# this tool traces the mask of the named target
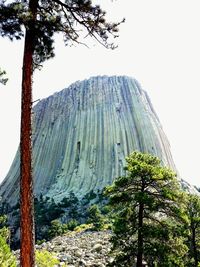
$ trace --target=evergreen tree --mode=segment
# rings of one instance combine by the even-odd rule
[[[93,229],[96,230],[101,230],[103,228],[104,220],[103,215],[102,215],[100,210],[98,206],[95,204],[91,206],[90,206],[87,211],[88,213],[88,221],[86,222],[94,224],[93,225]]]
[[[53,37],[54,33],[63,33],[66,44],[70,42],[80,43],[81,34],[86,36],[90,36],[96,39],[107,48],[114,48],[114,44],[108,42],[109,36],[117,37],[116,33],[119,23],[108,23],[105,18],[105,12],[97,5],[93,5],[91,0],[75,0],[71,1],[53,0],[21,0],[11,1],[1,0],[0,5],[0,35],[9,37],[11,40],[20,39],[24,36],[24,26],[25,28],[25,36],[22,81],[21,127],[20,149],[21,161],[20,196],[21,206],[21,266],[34,266],[34,232],[32,180],[32,170],[31,163],[32,157],[31,130],[32,90],[32,78],[34,68],[39,67],[45,60],[54,56],[54,41]]]
[[[186,210],[189,220],[189,225],[185,226],[189,229],[188,237],[189,257],[190,261],[189,262],[189,266],[191,266],[198,267],[200,263],[200,197],[196,195],[189,195],[188,200],[187,208]]]
[[[181,237],[182,233],[182,221],[186,220],[183,210],[181,206],[183,202],[182,195],[174,172],[165,167],[161,166],[159,159],[151,155],[138,152],[133,152],[130,156],[126,158],[127,164],[125,169],[127,172],[126,176],[117,178],[114,183],[106,188],[105,193],[110,197],[109,204],[112,207],[115,214],[114,227],[114,234],[112,238],[113,248],[113,254],[117,257],[111,266],[133,266],[136,259],[137,267],[142,267],[144,259],[150,266],[183,266],[183,257],[187,251],[187,247]]]
[[[49,229],[48,234],[49,238],[52,238],[56,236],[62,235],[64,231],[62,230],[64,230],[63,226],[59,220],[55,220],[51,221],[51,227]]]

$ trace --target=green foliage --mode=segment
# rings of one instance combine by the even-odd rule
[[[11,207],[8,203],[4,201],[5,202],[1,202],[0,205],[0,216],[4,215],[5,214],[9,214],[7,213],[11,212]]]
[[[38,267],[54,267],[54,266],[59,264],[60,263],[58,259],[56,259],[55,255],[51,253],[46,250],[44,250],[38,251],[37,249],[36,254],[36,263]]]
[[[12,253],[10,249],[10,248],[6,242],[6,240],[0,233],[0,266],[3,267],[15,267],[17,266],[16,261],[16,259]]]
[[[60,207],[65,208],[74,207],[78,205],[79,204],[79,200],[78,199],[72,191],[71,191],[69,195],[69,197],[64,197],[60,203],[60,205],[59,203]]]
[[[92,190],[86,194],[82,199],[82,201],[84,205],[88,205],[91,201],[92,200],[94,200],[97,196],[97,194]]]
[[[67,208],[71,206],[71,203],[69,199],[70,198],[64,197],[61,201],[59,205],[61,206],[59,207],[66,208]]]
[[[118,26],[121,23],[108,23],[106,20],[106,13],[101,9],[99,5],[93,5],[91,1],[87,0],[71,1],[61,1],[57,0],[51,1],[36,1],[37,6],[37,15],[35,19],[28,8],[29,1],[21,1],[23,2],[15,1],[1,1],[0,6],[0,22],[1,26],[0,31],[0,36],[6,36],[12,40],[15,39],[21,39],[24,35],[24,25],[26,29],[32,29],[34,34],[32,39],[35,48],[34,57],[35,66],[38,66],[46,60],[54,56],[54,40],[53,35],[56,33],[63,33],[65,44],[74,43],[81,43],[81,40],[84,40],[85,35],[95,38],[99,42],[106,47],[112,49],[116,47],[111,43],[107,42],[109,37],[117,38]]]
[[[79,224],[77,220],[73,219],[71,219],[67,224],[67,229],[71,231],[73,231]]]
[[[69,199],[69,203],[70,207],[69,205],[70,208],[68,212],[68,215],[70,218],[77,219],[79,218],[79,214],[78,209],[79,205],[79,201],[78,199],[73,192],[70,192]]]
[[[0,236],[1,236],[6,240],[10,237],[10,233],[9,229],[5,226],[1,228],[0,229]]]
[[[64,224],[59,221],[60,220],[55,220],[51,221],[51,226],[49,227],[48,234],[48,239],[50,239],[54,237],[59,236],[69,231],[73,231],[79,224],[77,220],[73,219],[72,219],[66,224]]]
[[[188,218],[189,219],[188,224],[185,225],[186,229],[188,229],[187,240],[187,244],[189,248],[188,257],[189,257],[189,261],[188,266],[193,266],[197,267],[200,263],[200,197],[196,195],[192,195],[188,194],[188,198],[186,211]]]
[[[101,230],[103,228],[104,222],[104,218],[99,209],[97,205],[93,204],[95,205],[90,206],[88,209],[88,223],[92,223],[93,225],[93,229],[96,230]]]
[[[64,232],[64,228],[62,223],[58,220],[53,220],[52,222],[51,220],[51,225],[48,231],[48,234],[49,238],[53,238],[53,237],[62,235]]]
[[[80,204],[79,200],[72,191],[71,193],[70,191],[69,197],[64,197],[60,203],[58,204],[61,209],[65,210],[65,214],[67,214],[67,217],[73,219],[77,219],[81,216],[83,216],[83,214],[81,215],[78,210],[80,206]]]
[[[65,233],[69,230],[71,231],[81,223],[86,222],[88,216],[87,211],[88,205],[85,204],[84,201],[78,199],[73,192],[70,192],[69,196],[63,198],[61,202],[57,203],[52,199],[48,197],[43,197],[41,194],[39,198],[35,197],[34,202],[35,221],[36,239],[37,243],[40,240],[48,240],[53,237],[59,234]],[[8,214],[11,219],[12,217],[12,232],[13,237],[19,227],[19,202],[11,209],[5,202],[0,208],[0,214],[4,212]],[[84,199],[88,198],[94,200],[96,195],[98,201],[98,195],[92,191],[88,193]],[[56,233],[55,229],[52,229],[52,221],[59,220],[59,226]],[[12,247],[18,248],[18,244],[11,236]],[[108,208],[106,206],[105,210]],[[1,227],[1,220],[0,225]]]
[[[43,198],[41,195],[39,199],[35,198],[34,203],[35,216],[36,232],[36,239],[48,239],[48,228],[50,227],[51,223],[51,221],[58,219],[64,212],[63,208],[58,204],[52,199],[51,200],[48,198]]]
[[[3,239],[8,240],[10,237],[10,232],[7,226],[7,217],[6,215],[2,215],[1,217],[0,215],[0,235]]]
[[[5,215],[1,215],[0,218],[0,228],[4,227],[6,225],[7,221],[7,216]]]
[[[74,231],[79,233],[82,232],[83,232],[89,229],[92,230],[93,225],[91,224],[80,224],[82,225],[78,225],[74,230]]]
[[[111,266],[133,266],[136,257],[141,264],[142,258],[146,260],[149,266],[153,266],[157,263],[157,266],[183,266],[183,258],[187,251],[187,247],[181,237],[183,231],[182,226],[186,219],[184,215],[184,200],[174,172],[165,167],[161,166],[159,159],[151,155],[138,152],[133,152],[130,156],[126,158],[127,164],[126,168],[127,174],[125,177],[120,177],[110,186],[106,187],[105,194],[110,197],[109,204],[112,209],[114,220],[113,228],[114,234],[112,238],[113,248],[112,249],[115,260]]]
[[[4,0],[0,2],[0,36],[18,40],[23,37],[26,32],[23,67],[22,94],[22,126],[21,147],[23,153],[26,149],[26,141],[31,135],[28,125],[31,125],[31,95],[31,89],[32,72],[36,67],[40,67],[44,61],[54,56],[54,33],[63,33],[66,44],[73,43],[80,43],[80,39],[84,40],[86,36],[94,37],[98,41],[106,47],[113,49],[114,47],[113,43],[108,43],[108,37],[117,37],[118,27],[119,23],[108,23],[105,18],[106,13],[101,9],[99,5],[93,5],[92,1],[88,0],[68,1],[53,0],[53,1],[42,0],[18,1],[8,1]],[[26,212],[22,212],[21,226],[24,231],[24,237],[21,241],[25,240],[30,237],[32,245],[29,247],[33,249],[32,231],[28,231],[27,225],[23,223],[27,218],[33,221],[32,206],[28,198],[26,204],[21,197],[21,205],[27,207]],[[58,218],[60,215],[60,209],[55,209],[55,203],[52,202],[52,206],[53,216]],[[30,176],[32,180],[31,171],[31,163],[26,166],[30,166],[24,174],[24,178]],[[59,225],[54,222],[51,226],[52,233],[58,231],[59,233]],[[71,216],[75,218],[77,215],[77,210],[72,210]],[[27,192],[32,196],[28,187],[24,187],[23,192]],[[5,79],[0,77],[0,83],[6,83]],[[26,158],[24,163],[22,156],[21,166],[28,162]],[[30,107],[26,113],[26,105]],[[1,77],[5,72],[1,72]]]
[[[6,241],[10,238],[10,232],[8,228],[7,227],[7,216],[3,215],[1,216],[0,217],[0,266],[3,267],[13,267],[17,266],[16,263],[16,259],[12,253],[10,248]]]
[[[94,193],[92,189],[89,193],[80,200],[77,198],[73,192],[70,192],[69,196],[63,198],[61,202],[57,203],[52,199],[48,197],[43,197],[41,194],[40,197],[34,199],[35,224],[36,238],[36,242],[48,240],[52,238],[57,235],[65,233],[68,231],[72,231],[81,223],[85,223],[88,218],[88,211],[87,211],[90,201],[97,202],[103,215],[107,214],[109,210],[107,206],[102,206],[106,198],[103,196],[102,198],[102,192]],[[20,207],[19,202],[12,208],[6,203],[1,204],[0,209],[0,215],[4,213],[8,214],[10,219],[12,217],[12,225],[10,225],[12,229],[12,234],[10,238],[12,248],[17,249],[19,248],[19,243],[14,237],[15,233],[19,228],[19,213],[20,215],[19,209]],[[0,232],[5,230],[6,239],[9,234],[7,227],[8,224],[5,216],[0,218]],[[52,221],[58,220],[57,230],[54,229],[55,225],[52,226]],[[101,197],[102,202],[98,202]],[[95,227],[99,228],[98,223]],[[87,199],[87,205],[85,200]],[[106,227],[110,227],[108,224]],[[3,219],[4,217],[4,222],[3,224]],[[5,227],[3,230],[3,225]]]

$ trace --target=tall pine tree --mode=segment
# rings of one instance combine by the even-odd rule
[[[32,185],[33,183],[31,161],[32,157],[31,138],[31,125],[32,95],[32,84],[33,70],[38,67],[46,60],[54,56],[54,41],[53,37],[55,33],[63,33],[66,44],[70,42],[80,43],[82,35],[93,37],[99,42],[107,48],[114,48],[114,44],[108,42],[109,36],[116,37],[119,23],[108,23],[105,18],[106,14],[98,5],[93,5],[92,1],[88,0],[28,0],[21,0],[11,1],[1,0],[0,5],[0,35],[3,37],[7,36],[12,40],[18,40],[25,36],[23,65],[22,82],[21,111],[21,133],[20,142],[21,164],[20,194],[21,206],[21,266],[25,267],[34,266],[34,230],[33,207],[33,190]]]
[[[148,266],[172,266],[183,266],[183,257],[187,251],[187,247],[184,243],[181,237],[182,222],[185,218],[183,207],[180,206],[184,204],[181,192],[174,172],[167,168],[162,166],[158,158],[148,154],[144,154],[140,152],[133,152],[130,156],[126,158],[127,164],[126,168],[127,176],[117,178],[113,184],[107,187],[105,192],[109,197],[110,201],[110,205],[114,212],[114,234],[112,238],[113,248],[113,254],[117,257],[111,266],[132,266],[136,262],[137,267],[143,267],[143,261],[147,262]]]

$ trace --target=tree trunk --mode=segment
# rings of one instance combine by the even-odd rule
[[[31,137],[32,129],[31,131],[32,96],[32,86],[33,64],[33,56],[35,43],[34,22],[36,19],[38,0],[30,0],[29,5],[29,9],[32,16],[32,20],[29,24],[29,26],[26,30],[24,49],[24,51],[22,81],[21,109],[21,125],[20,148],[21,165],[20,194],[20,261],[20,266],[25,267],[35,267],[35,260],[34,246],[35,242],[34,237],[34,214],[33,191],[32,166],[32,150]]]

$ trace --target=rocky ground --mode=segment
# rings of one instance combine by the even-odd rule
[[[114,259],[108,255],[110,250],[111,245],[109,241],[110,236],[110,232],[108,231],[92,232],[94,231],[85,231],[80,233],[73,232],[69,234],[62,236],[57,237],[50,241],[42,243],[41,245],[36,245],[36,249],[40,250],[44,249],[55,253],[60,262],[58,266],[77,267],[104,267]],[[15,252],[18,257],[19,251]]]

